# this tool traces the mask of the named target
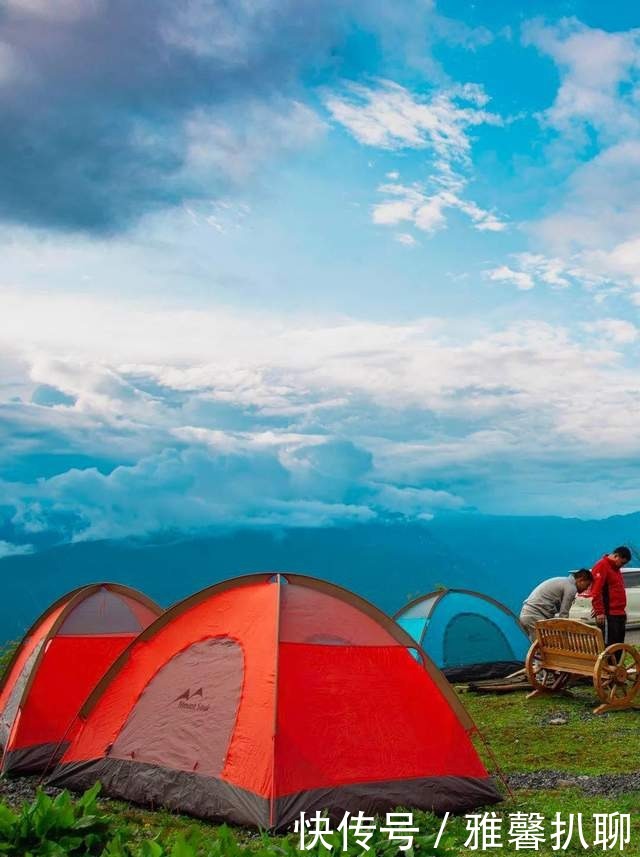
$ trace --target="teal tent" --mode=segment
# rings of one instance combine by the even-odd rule
[[[394,616],[399,625],[415,639],[450,680],[459,681],[504,676],[522,667],[530,642],[516,616],[503,604],[481,593],[460,589],[443,589],[422,596],[410,602]]]

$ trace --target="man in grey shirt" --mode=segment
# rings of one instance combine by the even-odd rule
[[[535,623],[540,620],[552,618],[556,616],[564,618],[568,617],[570,609],[577,594],[586,591],[591,584],[593,579],[590,570],[584,568],[565,577],[557,577],[546,580],[537,586],[524,602],[519,618],[531,640],[535,638]]]

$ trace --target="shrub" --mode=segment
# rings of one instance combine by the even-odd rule
[[[76,857],[91,857],[101,855],[112,834],[110,817],[100,813],[96,800],[101,785],[97,784],[76,801],[72,801],[67,791],[63,792],[53,799],[40,790],[31,804],[25,804],[19,813],[0,803],[0,854],[9,857],[55,857],[61,855]]]

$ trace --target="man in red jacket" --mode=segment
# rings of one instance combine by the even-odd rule
[[[626,593],[623,577],[620,569],[630,561],[632,555],[628,547],[620,546],[600,560],[592,567],[593,582],[591,589],[592,607],[596,622],[604,631],[606,645],[624,642],[626,627]]]

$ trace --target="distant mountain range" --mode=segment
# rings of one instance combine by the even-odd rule
[[[515,610],[532,587],[542,579],[590,564],[615,545],[640,543],[640,513],[597,520],[584,520],[553,517],[496,517],[473,514],[444,515],[422,524],[369,524],[345,528],[295,529],[280,531],[235,531],[196,537],[164,537],[146,541],[105,541],[60,545],[29,555],[8,557],[0,561],[3,597],[0,601],[0,640],[18,638],[44,608],[59,595],[83,583],[109,579],[139,588],[166,606],[199,589],[230,576],[257,571],[297,571],[320,577],[350,588],[391,613],[412,597],[440,585],[474,588],[498,598]]]

